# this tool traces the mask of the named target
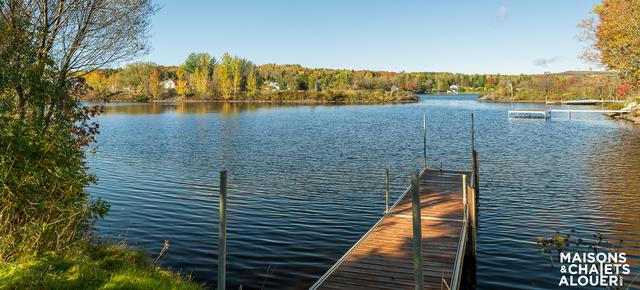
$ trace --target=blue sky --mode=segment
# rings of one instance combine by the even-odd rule
[[[190,52],[207,52],[219,58],[225,51],[251,60],[256,63],[300,64],[304,66],[319,68],[362,69],[398,71],[441,71],[467,73],[498,73],[507,74],[557,72],[572,70],[585,70],[593,66],[577,58],[583,46],[576,38],[580,32],[576,25],[600,1],[594,0],[479,1],[475,0],[432,1],[324,0],[320,1],[284,0],[261,1],[255,0],[213,1],[197,0],[185,1],[157,1],[161,9],[152,20],[152,52],[143,59],[166,65],[179,65]]]

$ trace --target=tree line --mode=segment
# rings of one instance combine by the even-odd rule
[[[308,68],[295,64],[271,64],[257,65],[247,59],[225,53],[219,60],[207,53],[191,53],[180,66],[164,66],[149,62],[135,62],[121,68],[98,70],[88,73],[84,78],[85,82],[91,88],[86,97],[97,99],[111,96],[115,99],[156,100],[181,98],[182,99],[252,100],[271,99],[274,94],[288,94],[293,99],[309,98],[310,94],[357,92],[374,94],[382,92],[405,91],[419,94],[426,93],[479,93],[498,99],[528,100],[593,98],[602,99],[624,98],[624,93],[619,92],[623,84],[619,77],[613,73],[599,72],[574,72],[528,75],[470,74],[435,72],[400,72],[312,68]]]

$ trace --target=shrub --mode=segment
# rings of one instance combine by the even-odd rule
[[[41,127],[36,125],[27,118],[21,118],[2,116],[0,122],[0,187],[0,261],[11,260],[22,255],[35,255],[48,251],[61,251],[73,245],[83,233],[91,219],[105,214],[108,209],[107,204],[100,200],[90,202],[85,187],[95,181],[95,177],[87,173],[82,146],[86,140],[75,138],[68,126],[52,126],[44,134]]]

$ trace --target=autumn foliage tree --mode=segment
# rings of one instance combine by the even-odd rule
[[[640,0],[605,0],[602,4],[595,7],[594,11],[598,15],[599,21],[596,27],[595,36],[595,46],[597,49],[599,59],[607,68],[618,71],[622,79],[636,86],[640,85]]]
[[[188,91],[186,79],[186,74],[185,70],[183,66],[179,66],[177,70],[177,81],[176,90],[177,94],[181,96],[181,97],[185,97]]]
[[[92,90],[102,97],[104,97],[107,93],[109,84],[108,79],[103,71],[94,71],[89,73],[85,76],[85,80],[87,84]]]
[[[151,71],[151,72],[149,76],[148,87],[149,85],[149,92],[151,96],[154,100],[159,98],[161,93],[160,81],[160,73],[159,69],[155,68]]]

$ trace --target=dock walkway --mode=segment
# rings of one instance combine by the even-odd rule
[[[414,289],[415,280],[414,267],[412,224],[412,191],[410,186],[384,216],[339,260],[309,289]],[[472,176],[470,172],[426,169],[420,175],[420,199],[422,239],[423,281],[425,289],[458,289],[460,282],[464,255],[467,250],[468,215],[463,204],[467,199],[463,198],[463,192],[474,191],[469,185]],[[467,177],[467,184],[463,186],[463,174]]]

